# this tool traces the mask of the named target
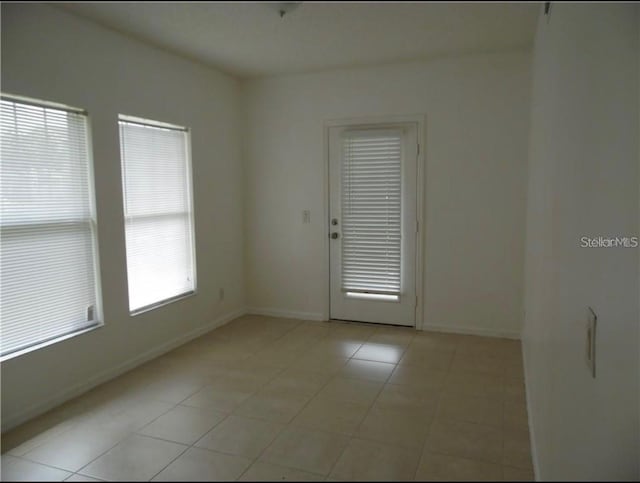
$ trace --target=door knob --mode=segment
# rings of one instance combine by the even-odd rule
[[[332,239],[336,239],[339,238],[339,233],[335,232],[334,232],[330,234],[330,236]]]

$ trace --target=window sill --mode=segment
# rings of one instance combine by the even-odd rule
[[[175,302],[189,298],[197,295],[197,290],[188,292],[172,297],[141,308],[130,311],[130,316],[134,317],[141,314],[152,311],[159,308],[169,305]]]
[[[104,327],[104,322],[97,322],[96,324],[81,330],[70,333],[32,346],[10,353],[0,357],[0,362],[4,362],[44,348],[61,342],[68,339],[85,334]]]

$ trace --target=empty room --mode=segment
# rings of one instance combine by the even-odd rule
[[[640,9],[637,3],[275,2],[1,2],[0,199],[0,272],[1,480],[6,481],[636,481],[640,479]]]

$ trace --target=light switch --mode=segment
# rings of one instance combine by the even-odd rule
[[[306,224],[310,223],[310,210],[304,210],[303,213],[303,223]]]

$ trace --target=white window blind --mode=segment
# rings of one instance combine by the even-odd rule
[[[120,135],[129,298],[129,307],[132,312],[138,312],[194,292],[195,288],[195,258],[193,246],[193,232],[189,142],[188,131],[183,128],[120,116]]]
[[[84,112],[3,96],[1,100],[0,169],[1,208],[0,213],[0,233],[1,354],[5,355],[43,343],[98,324],[96,269],[95,217],[93,207],[93,189],[89,154],[87,117]]]
[[[402,141],[401,131],[361,131],[345,133],[342,181],[342,288],[345,292],[399,296],[401,288],[401,175]]]

